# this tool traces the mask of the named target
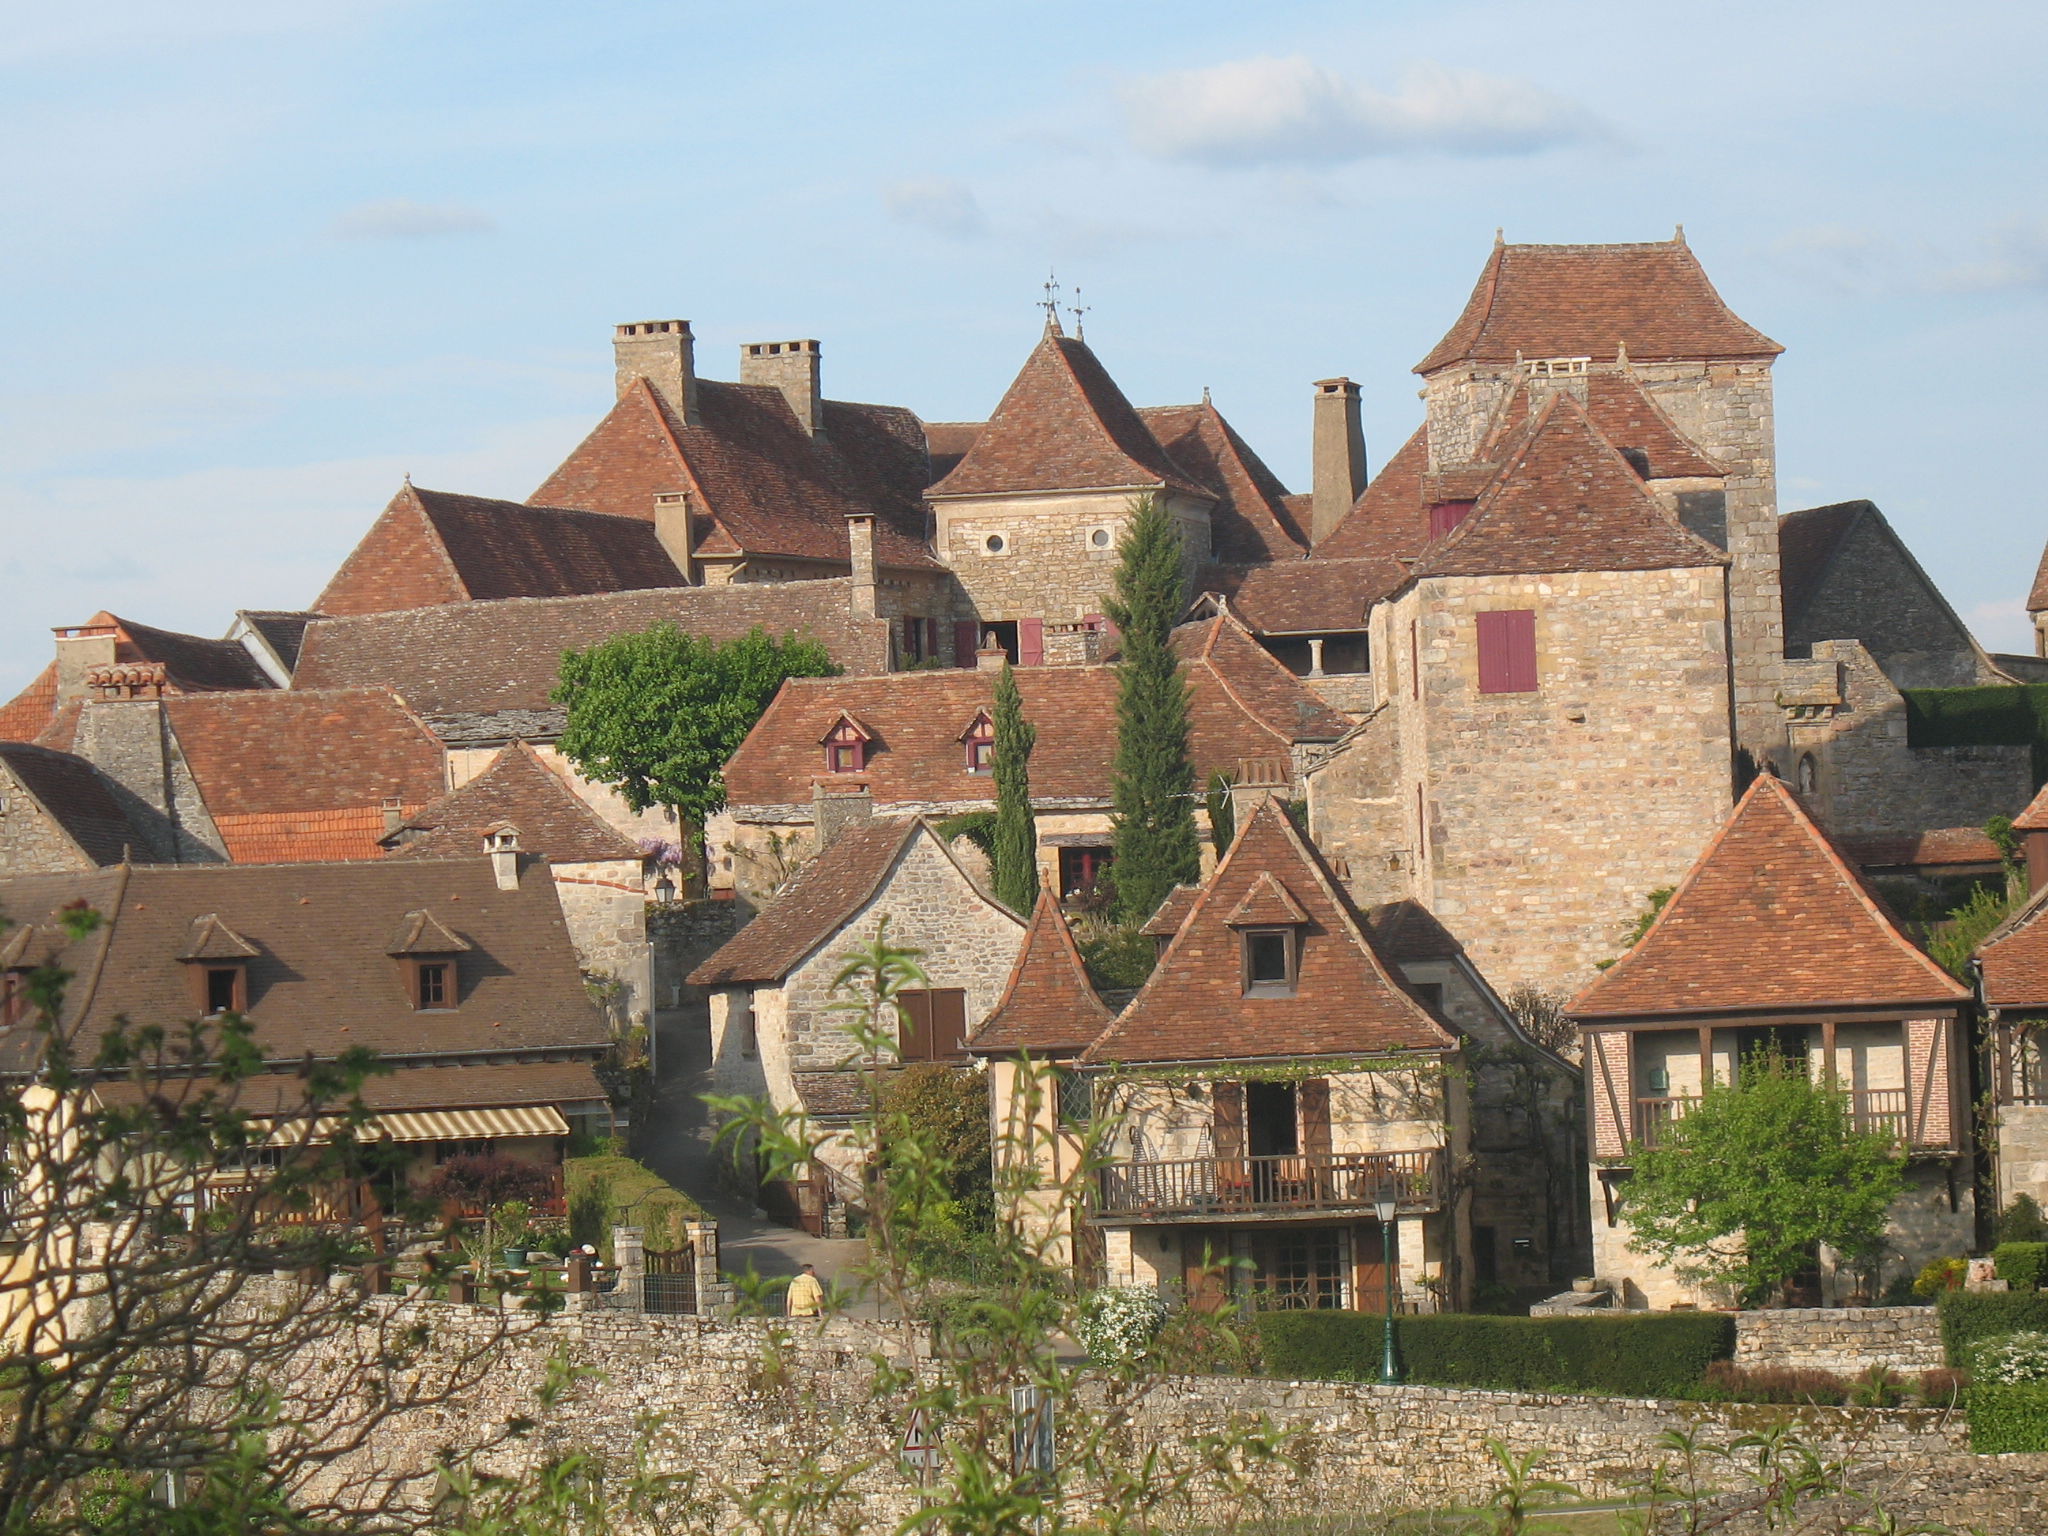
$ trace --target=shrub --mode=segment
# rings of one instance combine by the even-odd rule
[[[1079,950],[1092,983],[1102,990],[1118,990],[1142,986],[1156,966],[1157,946],[1154,940],[1134,927],[1108,929],[1080,940]]]
[[[2007,1281],[2013,1291],[2025,1292],[2038,1290],[2048,1279],[2048,1242],[2009,1241],[2000,1243],[1992,1253],[1999,1277]]]
[[[1949,1366],[1967,1366],[1971,1347],[1980,1339],[2020,1332],[2048,1332],[2048,1292],[1953,1292],[1943,1295],[1939,1301],[1942,1337]]]
[[[2024,1193],[2016,1196],[2000,1215],[1996,1224],[1995,1239],[1998,1244],[2048,1242],[2048,1219],[2032,1196]]]
[[[1838,1376],[1822,1370],[1785,1367],[1744,1368],[1729,1360],[1710,1361],[1704,1374],[1705,1391],[1702,1395],[1715,1399],[1751,1403],[1840,1405],[1851,1395],[1851,1385]]]
[[[1946,1257],[1930,1261],[1919,1273],[1912,1285],[1914,1295],[1931,1298],[1960,1288],[1967,1274],[1967,1260],[1960,1257]]]
[[[1980,1383],[1972,1387],[1965,1402],[1972,1450],[1979,1454],[2048,1451],[2048,1384],[2037,1383],[2002,1385]]]
[[[1880,1364],[1869,1367],[1849,1388],[1848,1400],[1853,1406],[1873,1408],[1888,1408],[1900,1405],[1908,1394],[1904,1381],[1888,1367]]]
[[[532,1203],[546,1200],[553,1195],[553,1180],[547,1168],[499,1154],[454,1157],[439,1166],[420,1191],[426,1198],[438,1202],[455,1201],[467,1206],[495,1207],[510,1202]]]
[[[1166,1318],[1166,1308],[1157,1291],[1149,1288],[1112,1288],[1095,1291],[1084,1300],[1074,1328],[1078,1339],[1098,1366],[1128,1366],[1142,1358],[1160,1332]]]
[[[1935,1368],[1922,1373],[1916,1388],[1918,1397],[1924,1405],[1937,1407],[1951,1405],[1961,1400],[1971,1381],[1967,1372],[1948,1368]]]
[[[2048,1382],[2048,1333],[2027,1331],[1977,1340],[1970,1350],[1970,1367],[1973,1380],[1987,1384],[2008,1385]]]
[[[572,1233],[580,1233],[578,1242],[592,1242],[609,1259],[612,1227],[630,1226],[642,1229],[648,1249],[662,1251],[676,1249],[684,1239],[684,1222],[704,1215],[697,1203],[637,1161],[620,1155],[571,1159],[565,1167]]]
[[[1719,1313],[1672,1312],[1603,1317],[1542,1318],[1443,1314],[1397,1317],[1395,1350],[1404,1381],[1505,1390],[1585,1392],[1670,1397],[1697,1391],[1711,1362],[1733,1355],[1734,1319]],[[1382,1319],[1368,1314],[1330,1311],[1261,1313],[1255,1321],[1269,1375],[1299,1379],[1377,1379],[1381,1365]]]

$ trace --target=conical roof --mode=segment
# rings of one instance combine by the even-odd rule
[[[967,1045],[973,1053],[985,1055],[1028,1053],[1041,1056],[1075,1054],[1097,1037],[1113,1017],[1092,987],[1067,921],[1051,891],[1041,890],[1025,940],[1001,1000]]]

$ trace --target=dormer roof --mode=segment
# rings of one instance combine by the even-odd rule
[[[427,957],[465,953],[473,947],[469,942],[451,931],[430,910],[418,909],[404,915],[385,953],[396,957]]]
[[[257,957],[260,952],[256,946],[235,931],[216,913],[206,913],[193,919],[185,942],[175,957],[184,962],[209,961],[245,961]]]
[[[2019,831],[2048,831],[2048,786],[2044,786],[2013,821],[2013,829]]]
[[[1277,877],[1270,870],[1261,872],[1243,898],[1224,921],[1233,928],[1261,926],[1287,926],[1305,924],[1309,919],[1303,909]]]
[[[981,1055],[1031,1054],[1036,1056],[1071,1055],[1089,1045],[1113,1018],[1093,988],[1069,926],[1052,892],[1041,890],[1022,949],[997,1006],[967,1044],[971,1052]]]
[[[1193,907],[1201,889],[1198,885],[1174,885],[1161,901],[1158,907],[1139,931],[1145,936],[1170,939],[1178,930]]]
[[[392,858],[441,858],[476,853],[489,835],[508,828],[518,830],[522,850],[544,854],[556,865],[639,858],[639,847],[599,815],[523,740],[500,750],[481,774],[408,819],[402,831],[385,840]]]
[[[843,738],[849,734],[863,741],[873,741],[876,733],[856,715],[842,710],[834,718],[831,724],[819,739],[820,744]]]

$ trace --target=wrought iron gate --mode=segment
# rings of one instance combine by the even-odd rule
[[[697,1310],[696,1254],[694,1247],[686,1244],[677,1250],[666,1252],[647,1251],[644,1255],[643,1305],[645,1312],[653,1314],[695,1314]]]

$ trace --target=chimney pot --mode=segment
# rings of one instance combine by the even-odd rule
[[[1347,516],[1366,484],[1366,462],[1358,385],[1350,379],[1340,377],[1315,382],[1310,533],[1312,545],[1320,544]]]

